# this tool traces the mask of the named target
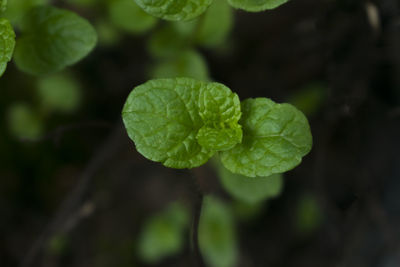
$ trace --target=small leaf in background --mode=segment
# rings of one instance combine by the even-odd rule
[[[56,235],[55,235],[49,240],[47,248],[48,252],[53,255],[61,255],[66,249],[68,245],[68,237],[64,234],[58,234]]]
[[[288,101],[295,106],[305,114],[309,116],[313,115],[318,112],[321,107],[322,107],[327,96],[327,90],[326,86],[322,83],[318,82],[314,82],[306,86],[293,94]]]
[[[169,256],[179,253],[183,248],[185,240],[185,233],[189,223],[189,214],[187,209],[180,203],[171,203],[165,211],[148,219],[140,235],[139,242],[139,256],[144,262],[151,263],[155,263]]]
[[[6,18],[10,20],[11,24],[15,26],[19,26],[20,22],[23,17],[31,8],[35,6],[48,4],[49,0],[10,0],[12,1],[8,1],[7,9],[5,11],[1,16]]]
[[[194,1],[190,0],[135,0],[138,5],[145,11],[151,15],[157,17],[167,20],[175,21],[179,21],[190,20],[202,14],[208,7],[212,2],[212,0],[198,0]]]
[[[205,60],[201,54],[193,50],[185,50],[170,59],[163,60],[159,63],[154,65],[150,75],[153,78],[163,78],[184,77],[188,77],[196,79],[205,81],[209,79],[208,68]]]
[[[238,220],[246,222],[249,221],[256,219],[259,214],[265,209],[267,208],[268,202],[269,201],[261,201],[253,203],[249,203],[242,201],[238,200],[234,200],[232,204],[233,213]]]
[[[106,46],[111,46],[115,45],[120,41],[121,37],[121,33],[117,30],[115,26],[108,21],[104,20],[101,20],[97,21],[95,26],[98,37],[98,41],[99,45]]]
[[[206,196],[203,201],[203,204],[200,219],[198,232],[199,246],[201,253],[206,264],[210,267],[232,267],[237,265],[238,252],[236,234],[233,217],[230,208],[224,203],[212,196]]]
[[[197,144],[196,137],[198,130],[204,125],[198,111],[198,101],[201,90],[207,86],[207,83],[188,78],[176,78],[174,79],[161,79],[151,80],[134,88],[128,97],[122,112],[123,120],[129,136],[134,142],[138,151],[144,156],[149,159],[163,164],[168,167],[177,168],[191,168],[199,166],[205,163],[215,153]]]
[[[228,0],[229,4],[231,5],[235,8],[244,10],[250,12],[256,12],[268,10],[276,8],[285,3],[289,1],[287,0]]]
[[[297,203],[297,207],[295,217],[296,228],[299,233],[304,235],[308,235],[314,232],[321,225],[323,217],[322,213],[322,209],[319,204],[318,200],[312,195],[308,194],[303,194],[300,198]]]
[[[225,190],[230,193],[233,197],[237,199],[247,203],[252,204],[271,198],[278,196],[281,192],[283,187],[283,179],[282,174],[274,174],[267,177],[249,177],[238,174],[234,174],[222,166],[218,170],[219,177],[222,184]]]
[[[0,0],[0,13],[5,11],[7,7],[7,0]]]
[[[26,139],[31,139],[33,140],[39,138],[43,131],[43,123],[35,112],[27,105],[23,103],[18,103],[9,107],[8,114],[8,122],[9,130],[12,135],[17,138]]]
[[[33,8],[29,11],[22,21],[21,36],[17,41],[14,58],[18,68],[25,72],[36,75],[46,74],[58,71],[77,62],[83,58],[95,47],[97,40],[97,36],[95,30],[87,20],[70,11],[49,6],[42,6]]]
[[[128,32],[136,34],[144,33],[154,27],[157,23],[157,19],[145,12],[132,0],[113,0],[109,2],[109,16],[112,23],[119,28]]]
[[[196,33],[196,39],[197,43],[203,46],[208,47],[214,47],[222,45],[228,36],[232,29],[233,23],[233,12],[231,7],[226,0],[214,0],[211,5],[200,20],[200,25]]]
[[[0,77],[2,76],[5,71],[6,67],[8,63],[11,59],[14,51],[15,43],[15,34],[13,29],[10,23],[7,19],[1,18],[0,19]]]
[[[152,34],[148,41],[147,48],[149,52],[153,57],[158,58],[165,58],[170,59],[171,57],[175,57],[181,53],[181,51],[186,51],[190,48],[189,41],[189,37],[185,31],[181,32],[175,27],[172,26],[172,24],[168,24],[162,27]],[[173,38],[170,37],[173,36]]]
[[[77,109],[81,101],[82,95],[80,84],[71,75],[67,74],[55,74],[38,80],[37,89],[38,87],[38,96],[41,102],[42,106],[48,110],[52,110],[57,111],[68,113],[73,111]]]
[[[242,102],[242,117],[239,122],[243,128],[243,141],[230,150],[221,152],[221,161],[226,168],[232,172],[251,177],[260,176],[268,176],[275,173],[281,173],[292,169],[300,163],[303,156],[307,154],[310,150],[312,145],[312,138],[310,128],[307,119],[303,113],[290,104],[278,104],[267,98],[258,98],[254,99],[248,99]]]

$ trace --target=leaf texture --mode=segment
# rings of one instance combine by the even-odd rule
[[[208,7],[212,2],[212,0],[135,0],[136,2],[143,10],[152,15],[166,20],[177,21],[190,20],[202,14]]]

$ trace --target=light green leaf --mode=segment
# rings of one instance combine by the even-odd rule
[[[208,69],[205,61],[202,55],[197,52],[193,50],[187,50],[185,51],[181,51],[177,56],[170,59],[165,60],[160,63],[155,65],[153,70],[151,72],[151,78],[161,78],[184,77],[188,77],[206,81],[208,78]]]
[[[242,140],[242,134],[241,127],[238,122],[241,116],[240,101],[237,94],[232,93],[228,87],[218,83],[208,83],[207,90],[203,90],[200,95],[199,108],[199,113],[205,125],[200,130],[197,137],[200,144],[204,147],[218,151],[227,150],[233,147]]]
[[[230,150],[221,152],[221,160],[224,166],[232,172],[251,177],[260,176],[268,176],[275,173],[281,173],[289,170],[298,165],[301,161],[302,157],[310,151],[312,144],[312,138],[310,128],[306,117],[298,110],[293,106],[289,104],[278,104],[266,98],[257,98],[255,99],[248,99],[242,102],[242,117],[239,122],[243,128],[243,141]]]
[[[237,242],[235,228],[233,219],[230,208],[216,198],[210,196],[204,197],[200,219],[198,233],[200,251],[207,265],[211,267],[231,267],[236,265],[238,255]]]
[[[0,0],[0,13],[5,11],[7,7],[7,0]]]
[[[0,77],[2,76],[6,68],[7,64],[11,59],[14,51],[15,41],[15,34],[13,29],[10,23],[7,19],[1,18],[0,19]]]
[[[151,80],[143,84],[136,87],[129,96],[122,111],[122,115],[129,137],[134,141],[136,148],[142,155],[151,160],[158,162],[162,162],[165,166],[175,168],[191,168],[199,166],[205,163],[214,153],[213,151],[206,149],[198,144],[196,137],[198,130],[204,125],[198,111],[198,104],[200,92],[207,86],[207,83],[187,78],[177,78],[175,79],[161,79]]]
[[[231,6],[227,2],[226,0],[214,0],[211,5],[200,20],[200,24],[197,30],[196,35],[196,39],[198,44],[208,47],[213,47],[221,45],[226,39],[232,28],[233,24],[233,14]]]
[[[199,131],[196,137],[200,145],[204,146],[203,147],[217,151],[222,151],[229,150],[237,144],[241,142],[242,138],[242,131],[239,124],[235,127],[231,128],[214,128],[204,125]]]
[[[234,197],[239,200],[243,201],[247,203],[252,204],[271,198],[278,196],[282,192],[283,182],[282,174],[275,174],[265,177],[247,177],[239,174],[235,174],[231,172],[225,168],[221,166],[218,171],[219,177],[224,188],[228,192]]]
[[[235,8],[241,9],[250,12],[256,12],[273,9],[276,8],[285,3],[289,1],[287,0],[228,0],[228,3],[232,5]]]
[[[11,106],[8,111],[8,123],[9,129],[12,135],[17,138],[36,139],[42,134],[43,130],[43,122],[35,112],[27,105],[23,103],[19,103]]]
[[[154,27],[157,22],[157,19],[143,11],[133,0],[114,0],[110,1],[109,10],[109,15],[112,23],[123,30],[136,34],[144,33]]]
[[[151,263],[155,263],[167,257],[175,254],[182,250],[184,243],[184,234],[189,222],[189,216],[188,211],[184,206],[179,203],[171,203],[167,209],[159,214],[152,216],[146,223],[140,235],[139,242],[139,256],[144,262]]]
[[[135,0],[138,5],[145,11],[150,14],[157,17],[167,20],[175,21],[190,20],[198,16],[204,12],[212,2],[212,0]]]
[[[80,85],[71,75],[65,74],[54,74],[56,75],[46,76],[45,78],[38,80],[38,95],[40,100],[43,107],[50,110],[54,110],[62,112],[71,112],[75,110],[79,105],[81,101],[81,89]]]
[[[31,9],[22,21],[22,36],[18,39],[14,58],[17,65],[22,71],[36,75],[46,74],[58,71],[77,62],[86,56],[94,47],[97,41],[97,36],[94,29],[87,20],[70,11],[49,6],[41,6]]]

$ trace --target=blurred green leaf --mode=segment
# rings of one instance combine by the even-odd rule
[[[299,109],[304,113],[309,116],[314,115],[322,106],[327,96],[327,88],[323,83],[315,82],[306,86],[298,91],[294,93],[288,101]]]
[[[218,46],[223,44],[231,30],[233,25],[233,12],[231,7],[226,0],[214,0],[210,7],[200,19],[200,25],[196,33],[196,39],[198,44],[208,47],[213,47]]]
[[[64,112],[71,112],[75,110],[79,105],[81,101],[82,96],[80,84],[69,74],[55,74],[38,80],[37,89],[38,87],[38,95],[41,102],[42,106],[49,110],[52,110]]]
[[[234,226],[234,223],[230,208],[219,200],[211,196],[206,196],[203,201],[203,204],[200,219],[198,233],[199,247],[205,262],[211,267],[231,267],[236,265],[238,254],[236,234]]]
[[[267,201],[261,201],[253,203],[250,203],[239,200],[235,200],[233,203],[233,212],[236,218],[237,218],[241,221],[249,221],[255,219],[261,212],[261,211],[267,207],[268,203]]]
[[[313,195],[307,194],[303,194],[300,198],[297,203],[296,218],[295,223],[296,221],[296,227],[299,233],[307,235],[311,233],[318,229],[322,222],[323,217],[322,215],[322,211],[317,199]]]
[[[15,33],[10,23],[7,19],[1,18],[0,19],[0,77],[2,76],[5,71],[6,67],[8,63],[11,59],[14,51],[15,43]]]
[[[2,17],[9,19],[14,26],[18,26],[20,22],[23,17],[31,8],[35,6],[47,4],[50,0],[12,0],[8,2],[8,3],[6,11],[2,14]]]
[[[0,13],[5,11],[7,7],[7,0],[0,0]]]
[[[145,262],[150,263],[155,263],[167,257],[178,253],[182,250],[184,243],[184,233],[189,221],[189,217],[188,210],[181,204],[176,202],[169,205],[167,209],[159,214],[148,219],[141,233],[139,241],[139,250],[138,250],[140,258]]]
[[[155,31],[151,36],[148,42],[147,47],[149,52],[153,57],[160,58],[164,58],[173,57],[177,55],[182,51],[186,51],[190,47],[189,42],[189,38],[186,32],[180,32],[174,27],[170,24],[168,24]]]
[[[235,8],[241,9],[250,12],[256,12],[263,11],[276,8],[285,3],[289,1],[287,0],[228,0],[229,4],[230,4]]]
[[[209,79],[208,70],[207,65],[205,60],[201,54],[193,50],[185,50],[180,53],[175,57],[168,59],[163,60],[159,63],[155,64],[150,74],[151,78],[163,78],[184,77],[188,77],[197,79],[205,81]]]
[[[14,58],[18,68],[25,72],[36,75],[46,74],[62,70],[64,68],[77,62],[86,56],[94,47],[97,41],[97,36],[94,29],[87,20],[70,11],[49,6],[40,6],[30,10],[23,20],[22,25],[22,35],[17,41]]]
[[[136,34],[144,33],[154,27],[157,22],[157,19],[143,11],[133,0],[112,0],[109,4],[109,14],[111,22],[120,29]]]
[[[115,26],[108,21],[104,20],[100,20],[95,24],[96,30],[98,37],[98,41],[100,45],[107,46],[111,46],[115,45],[120,41],[121,37],[121,33],[117,30]]]
[[[36,139],[42,134],[43,130],[43,124],[41,120],[37,114],[27,105],[23,103],[18,103],[9,107],[8,112],[8,123],[10,132],[13,136],[17,138],[28,139]]]
[[[66,235],[64,234],[57,234],[50,239],[48,243],[48,247],[47,248],[49,253],[55,255],[60,255],[65,251],[68,244],[68,239]]]
[[[265,177],[249,177],[238,174],[234,174],[222,166],[221,165],[218,169],[219,178],[225,190],[230,193],[233,197],[250,204],[255,203],[271,198],[278,196],[281,192],[283,187],[283,179],[282,174],[275,174]]]
[[[66,0],[70,3],[77,6],[87,7],[91,7],[97,5],[99,2],[99,0]]]

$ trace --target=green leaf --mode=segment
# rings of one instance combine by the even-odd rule
[[[252,204],[271,198],[278,196],[282,192],[283,182],[282,174],[275,174],[265,177],[255,177],[253,178],[233,173],[221,166],[218,170],[219,177],[224,189],[237,199],[243,201],[247,203]]]
[[[10,23],[7,19],[1,18],[0,19],[0,77],[2,76],[6,68],[7,64],[11,59],[14,51],[15,41],[15,34],[13,29]]]
[[[70,11],[49,6],[40,6],[30,10],[23,20],[22,25],[22,35],[17,42],[14,59],[18,67],[25,72],[36,75],[46,74],[58,71],[77,62],[86,56],[94,47],[97,41],[97,36],[94,29],[87,20]]]
[[[20,22],[23,17],[31,8],[35,6],[48,4],[49,0],[10,0],[12,1],[8,1],[7,9],[6,10],[1,16],[6,18],[10,20],[11,24],[14,26],[19,26]]]
[[[243,141],[232,149],[227,151],[221,152],[221,160],[224,166],[232,172],[251,177],[260,176],[268,176],[275,173],[281,173],[289,170],[298,165],[301,161],[302,157],[310,151],[312,144],[312,138],[310,128],[306,117],[298,110],[293,106],[289,104],[278,104],[266,98],[258,98],[254,99],[248,99],[242,102],[242,117],[239,122],[243,128]]]
[[[296,217],[294,222],[298,232],[304,235],[307,235],[312,233],[319,228],[323,220],[323,214],[320,205],[314,195],[308,194],[303,194],[297,202],[297,209],[295,215]]]
[[[232,129],[241,129],[237,122],[241,115],[238,97],[225,86],[218,83],[208,83],[188,78],[175,78],[173,79],[159,79],[151,80],[135,88],[128,97],[122,112],[122,116],[129,136],[135,143],[137,150],[148,159],[158,162],[162,162],[166,167],[181,168],[193,168],[203,164],[221,147],[211,147],[206,141],[214,142],[209,139],[200,139],[205,142],[201,144],[198,141],[198,131],[204,127],[212,128],[217,130]]]
[[[201,92],[199,104],[199,113],[205,125],[200,130],[197,136],[199,143],[204,147],[218,151],[229,150],[242,140],[242,134],[241,127],[238,122],[241,116],[240,101],[237,95],[231,92],[230,88],[218,83],[210,83],[208,86],[208,90],[204,90]]]
[[[147,46],[149,52],[153,57],[160,58],[166,58],[175,57],[181,53],[181,51],[186,51],[190,49],[189,38],[189,34],[185,31],[191,29],[193,25],[192,21],[188,22],[177,22],[173,24],[180,24],[180,26],[175,26],[170,23],[159,29],[150,37]],[[173,38],[170,37],[173,36]]]
[[[57,74],[49,76],[42,79],[38,80],[38,95],[42,105],[46,109],[59,111],[67,113],[75,110],[79,105],[81,101],[81,88],[79,83],[71,76],[67,74]]]
[[[256,12],[273,9],[276,8],[285,3],[289,1],[287,0],[228,0],[228,3],[232,5],[235,8],[244,10],[250,12]]]
[[[139,240],[139,255],[142,260],[148,263],[155,263],[182,250],[184,243],[184,234],[189,222],[189,216],[188,211],[184,206],[179,203],[173,203],[164,211],[159,214],[155,215],[148,219],[141,233]]]
[[[196,37],[197,43],[206,47],[213,47],[221,45],[225,41],[231,30],[233,25],[233,14],[231,6],[227,2],[226,0],[214,0],[211,5],[200,20],[200,24],[198,30],[197,28]]]
[[[211,267],[231,267],[236,265],[238,253],[236,234],[233,218],[230,209],[223,203],[214,197],[208,196],[204,198],[199,224],[198,234],[200,250],[206,264]]]
[[[7,7],[7,0],[0,0],[0,13],[5,11]]]
[[[177,21],[190,20],[202,14],[208,7],[212,2],[212,0],[135,0],[136,2],[143,10],[152,15],[166,20]]]
[[[154,27],[157,22],[157,19],[143,11],[133,0],[114,0],[110,2],[109,9],[109,14],[111,22],[118,27],[123,30],[136,34],[144,33]]]
[[[206,81],[209,79],[207,66],[206,62],[201,54],[193,50],[186,50],[180,52],[177,56],[170,59],[164,60],[160,63],[155,65],[151,73],[151,78],[161,78],[184,77],[188,77]]]
[[[43,122],[35,112],[27,105],[23,103],[19,103],[11,106],[8,111],[8,123],[9,129],[12,135],[17,138],[32,139],[36,139],[42,134],[43,130]]]
[[[158,162],[162,162],[165,166],[175,168],[190,168],[199,166],[205,163],[214,153],[214,152],[204,148],[197,143],[196,136],[197,132],[203,125],[202,120],[198,113],[198,101],[201,90],[207,86],[206,83],[187,78],[178,78],[174,79],[163,79],[151,80],[137,87],[132,91],[127,100],[123,109],[122,116],[129,136],[135,143],[137,149],[142,155],[151,160]]]

